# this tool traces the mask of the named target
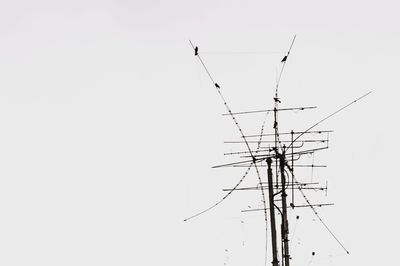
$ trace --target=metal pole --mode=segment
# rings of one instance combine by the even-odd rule
[[[272,265],[274,266],[278,266],[279,264],[277,247],[276,230],[275,211],[274,200],[273,181],[271,163],[272,165],[272,160],[271,158],[267,158],[267,162],[268,168],[267,172],[268,178],[268,182],[269,202],[270,214],[271,228],[272,248],[272,254],[273,258]]]
[[[289,248],[289,240],[288,238],[289,232],[287,214],[287,204],[286,200],[287,196],[286,191],[286,187],[285,166],[285,147],[283,147],[283,153],[280,157],[280,170],[281,174],[282,196],[282,240],[283,244],[284,254],[282,254],[285,266],[289,266],[290,261]]]
[[[274,139],[275,159],[278,160],[278,142],[277,144],[278,138],[278,130],[277,113],[277,103],[278,99],[276,94],[275,102],[274,113],[274,126],[273,124],[274,132]],[[276,186],[278,189],[278,169],[276,166]]]
[[[291,180],[292,184],[292,202],[291,207],[294,208],[294,144],[293,146],[294,133],[292,129],[291,131],[291,140],[292,148],[291,146],[292,150],[291,148],[292,154],[291,166],[292,170],[291,168],[292,178]]]

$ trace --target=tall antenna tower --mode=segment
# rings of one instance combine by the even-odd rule
[[[295,169],[302,167],[310,168],[325,167],[325,165],[307,164],[308,155],[312,155],[329,147],[329,134],[333,130],[320,130],[315,128],[328,119],[370,94],[369,92],[352,101],[328,115],[304,130],[292,130],[285,132],[279,131],[279,113],[289,111],[304,111],[315,109],[315,106],[293,107],[281,107],[282,102],[279,96],[279,85],[287,62],[296,39],[295,35],[289,48],[281,61],[281,68],[277,79],[272,109],[233,112],[223,95],[222,89],[211,74],[200,54],[199,48],[189,41],[196,55],[221,99],[227,111],[223,116],[230,116],[240,134],[241,139],[236,141],[228,141],[224,143],[237,144],[244,144],[246,150],[225,153],[226,156],[235,156],[240,158],[230,163],[214,166],[214,168],[229,167],[242,167],[246,169],[242,176],[233,188],[223,190],[227,193],[217,202],[209,207],[184,220],[188,221],[215,208],[228,198],[233,192],[254,190],[261,192],[263,208],[251,208],[241,212],[251,212],[260,211],[264,213],[265,226],[266,234],[269,227],[270,233],[271,251],[265,250],[265,259],[270,260],[273,266],[289,266],[292,258],[290,254],[290,227],[288,219],[288,212],[298,208],[310,208],[314,214],[344,251],[349,255],[349,252],[323,220],[316,209],[320,207],[334,205],[330,203],[312,203],[304,191],[328,191],[327,183],[323,186],[317,182],[310,181],[301,181],[296,178]],[[257,113],[273,113],[272,133],[265,133],[265,121],[259,134],[253,135],[245,135],[237,120],[237,116],[251,115]],[[254,168],[259,182],[254,187],[242,186],[242,182],[248,175],[252,168]],[[267,179],[263,180],[260,173],[266,169]],[[272,258],[267,258],[268,251]]]

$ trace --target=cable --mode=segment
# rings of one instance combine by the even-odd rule
[[[240,185],[247,175],[253,165],[251,162],[249,166],[242,177],[236,185],[224,196],[217,202],[211,206],[204,210],[189,217],[183,220],[186,221],[184,222],[188,221],[209,211],[216,207],[226,199],[229,195],[233,193],[238,186]]]
[[[335,235],[330,229],[327,225],[322,219],[319,215],[318,213],[312,205],[306,196],[301,187],[300,185],[298,188],[301,193],[303,197],[314,213],[319,220],[324,226],[331,235],[337,242],[346,252],[348,255],[349,253],[349,252]]]
[[[367,93],[356,99],[344,106],[339,109],[311,126],[296,137],[286,149],[286,150],[290,148],[293,144],[295,142],[302,136],[309,131],[326,120],[353,104],[367,96],[373,92],[371,91]]]
[[[267,219],[266,202],[265,194],[263,189],[261,177],[258,171],[258,169],[255,162],[254,164],[256,169],[258,179],[261,186],[261,190],[263,201],[264,211],[266,236],[265,243],[265,266],[267,265],[267,257],[268,239],[267,235],[268,233],[268,223]],[[263,132],[267,117],[268,113],[269,112],[267,112],[261,128],[261,132],[259,140],[257,145],[256,156],[259,151],[262,140],[262,138]]]
[[[286,56],[285,56],[283,60],[282,58],[283,63],[279,76],[276,83],[276,96],[277,94],[279,85],[282,75],[283,72],[287,61],[287,57],[288,58],[291,51],[291,50],[296,38],[296,36],[295,34],[291,44]]]
[[[231,110],[227,103],[227,102],[221,92],[220,87],[215,81],[212,76],[210,72],[203,61],[198,52],[198,47],[193,45],[193,43],[189,40],[190,43],[195,53],[195,54],[203,66],[219,95],[222,100],[224,105],[232,119],[239,131],[241,136],[243,139],[249,152],[251,157],[252,157],[253,161],[248,168],[246,175],[252,166],[253,165],[254,165],[257,175],[258,178],[260,183],[262,183],[261,177],[257,166],[255,157],[243,132]],[[267,232],[267,221],[266,200],[265,193],[263,187],[261,187],[261,191],[264,208],[264,212],[266,228],[266,234]],[[265,259],[267,259],[267,249],[265,252]],[[222,202],[225,198],[224,198],[219,202],[218,201],[217,205]],[[227,196],[234,190],[232,190],[225,196]],[[243,176],[241,180],[239,183],[245,178]],[[214,207],[216,206],[211,206],[210,209]],[[262,130],[264,126],[263,124],[262,128]],[[204,213],[205,211],[201,212]],[[237,187],[236,185],[235,188]]]

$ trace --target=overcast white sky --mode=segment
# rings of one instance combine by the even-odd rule
[[[332,129],[330,149],[315,158],[316,162],[329,165],[327,169],[315,171],[314,175],[329,180],[329,197],[319,194],[314,199],[337,204],[319,212],[350,251],[350,257],[344,253],[308,209],[293,213],[300,216],[292,243],[293,265],[377,265],[393,264],[399,238],[398,219],[398,164],[399,98],[400,22],[398,1],[271,1],[263,0],[241,1],[177,1],[81,1],[0,1],[0,265],[14,266],[37,265],[142,265],[210,266],[223,265],[264,265],[263,218],[261,214],[244,215],[239,211],[260,200],[256,193],[237,194],[213,211],[186,224],[182,220],[219,199],[223,194],[221,189],[232,186],[241,177],[242,169],[216,170],[210,166],[229,161],[222,153],[234,148],[224,145],[222,141],[238,139],[238,133],[231,120],[221,117],[224,107],[191,50],[188,40],[195,42],[234,111],[271,107],[276,69],[294,34],[297,38],[281,84],[282,106],[317,105],[318,111],[290,114],[282,119],[282,128],[301,130],[350,101],[371,90],[373,94],[325,123],[321,128]],[[257,116],[249,120],[239,119],[245,133],[258,133],[263,117]],[[257,182],[252,172],[248,184]],[[312,250],[317,254],[309,264]]]

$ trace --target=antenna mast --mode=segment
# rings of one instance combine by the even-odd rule
[[[272,165],[272,159],[269,157],[266,159],[268,167],[267,173],[268,183],[269,202],[270,218],[271,228],[272,250],[272,254],[273,258],[272,265],[274,266],[278,266],[279,264],[277,247],[276,230],[275,212],[274,199],[273,183],[272,170],[271,163]]]
[[[239,161],[217,165],[212,168],[227,167],[243,167],[247,168],[241,178],[232,189],[222,189],[227,192],[221,200],[184,220],[187,221],[199,216],[213,209],[219,205],[235,191],[260,190],[262,197],[263,209],[247,209],[241,212],[258,211],[263,211],[264,215],[266,230],[268,225],[267,217],[269,213],[272,247],[272,266],[290,266],[288,208],[288,197],[287,190],[291,190],[291,201],[289,205],[291,209],[306,207],[310,208],[314,214],[340,246],[348,253],[348,251],[333,233],[317,212],[315,207],[329,206],[334,204],[326,203],[311,204],[304,191],[308,189],[316,191],[327,191],[327,187],[318,187],[316,182],[299,182],[294,176],[294,167],[324,167],[324,165],[304,164],[294,162],[302,159],[304,155],[311,154],[328,148],[328,134],[333,130],[311,130],[318,125],[370,94],[370,91],[332,113],[303,131],[279,132],[278,115],[281,111],[299,110],[303,111],[316,108],[315,106],[290,108],[280,108],[281,101],[278,92],[280,81],[296,37],[295,34],[288,51],[281,61],[282,67],[276,82],[273,109],[233,112],[222,93],[222,89],[216,82],[200,56],[198,47],[190,43],[196,56],[199,60],[220,97],[228,113],[224,114],[231,117],[240,134],[241,141],[228,141],[224,143],[245,143],[246,150],[227,153],[223,154],[229,156],[235,155],[241,157]],[[261,133],[257,135],[245,135],[237,120],[235,115],[248,115],[273,111],[273,133],[264,134],[264,123],[261,128]],[[242,187],[242,183],[253,167],[257,175],[259,184],[253,187]],[[263,182],[260,173],[261,167],[267,167],[267,182]],[[277,220],[276,209],[281,217],[281,227],[277,228],[276,224]],[[295,205],[296,195],[304,200],[304,204]],[[277,238],[278,230],[281,236],[281,242],[279,247]],[[263,147],[261,143],[270,143],[274,146]],[[252,141],[247,138],[258,137],[258,141]],[[307,139],[300,139],[307,134]],[[298,189],[300,195],[294,194]],[[268,137],[264,142],[262,137]],[[269,201],[267,206],[266,200],[267,196]],[[254,143],[258,143],[254,149]],[[267,260],[267,248],[265,256]],[[318,135],[319,137],[312,137]]]
[[[270,178],[270,174],[272,174],[271,167],[271,160],[267,161],[268,167],[268,179],[270,208],[271,224],[271,230],[276,229],[275,218],[271,217],[275,215],[274,208],[276,207],[274,203],[275,201],[274,197],[280,194],[281,196],[282,207],[281,214],[282,218],[281,226],[282,260],[283,266],[290,266],[289,243],[289,226],[287,216],[287,201],[285,167],[285,146],[284,144],[280,153],[278,144],[279,142],[278,117],[278,106],[281,102],[278,94],[279,84],[288,58],[296,38],[295,34],[288,51],[281,61],[282,67],[275,87],[274,108],[274,122],[273,126],[274,130],[274,146],[275,158],[276,190],[281,190],[277,192],[274,191],[272,182],[272,178]],[[275,250],[273,250],[273,260],[272,262],[273,266],[278,265],[278,261]],[[277,243],[276,236],[272,236],[272,246],[276,247]],[[280,175],[281,181],[278,180],[278,164],[279,166]]]

